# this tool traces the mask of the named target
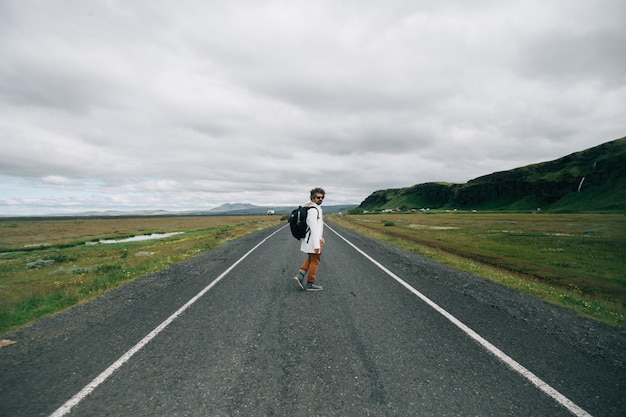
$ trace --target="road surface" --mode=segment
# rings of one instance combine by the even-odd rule
[[[573,315],[517,292],[380,243],[329,223],[318,281],[325,289],[311,294],[297,289],[292,278],[304,257],[288,229],[282,226],[254,233],[184,263],[143,278],[98,299],[4,337],[17,342],[0,350],[0,416],[462,416],[626,416],[626,332]]]

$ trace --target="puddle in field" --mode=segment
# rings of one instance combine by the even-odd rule
[[[86,245],[105,244],[119,243],[130,242],[141,241],[165,238],[184,233],[185,232],[172,232],[168,233],[162,233],[160,234],[156,233],[149,235],[143,235],[137,236],[121,239],[114,239],[100,240],[97,242],[87,242]]]

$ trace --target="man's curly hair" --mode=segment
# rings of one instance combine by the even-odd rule
[[[310,199],[313,200],[317,194],[321,194],[325,196],[325,192],[322,188],[318,187],[316,187],[310,191]]]

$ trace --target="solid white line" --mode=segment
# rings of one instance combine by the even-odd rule
[[[196,295],[152,331],[139,342],[88,384],[83,389],[55,411],[50,417],[60,417],[64,416],[70,412],[72,408],[78,404],[109,377],[135,354],[145,346],[187,309],[199,299],[255,250],[265,242],[285,227],[285,225],[268,236],[250,250]]]
[[[330,230],[391,277],[442,315],[495,356],[515,371],[524,377],[543,392],[563,406],[573,414],[578,417],[592,417],[590,414],[534,374],[488,341],[474,331],[451,314],[400,278],[366,253],[337,232],[333,229],[326,225]]]

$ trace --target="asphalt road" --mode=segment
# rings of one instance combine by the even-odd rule
[[[297,289],[292,278],[304,257],[286,228],[260,231],[161,272],[143,278],[94,301],[4,337],[17,342],[0,350],[0,416],[499,416],[626,416],[626,332],[573,315],[513,291],[345,230],[331,223],[325,234],[327,241],[317,279],[325,290],[311,294]]]

